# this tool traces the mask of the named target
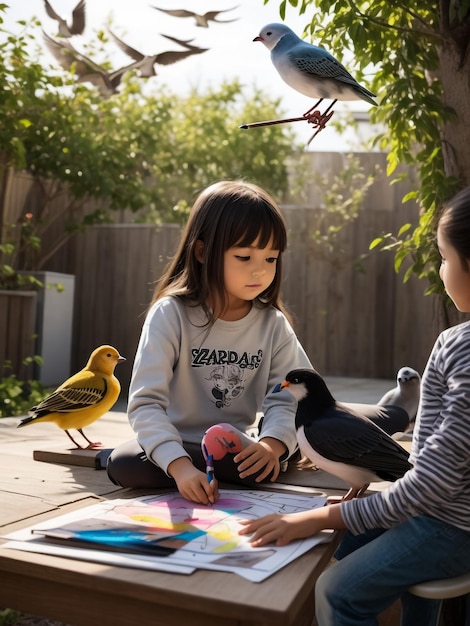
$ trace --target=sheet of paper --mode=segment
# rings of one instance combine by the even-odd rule
[[[331,539],[332,533],[325,533],[281,547],[272,545],[254,549],[249,542],[249,538],[238,534],[241,519],[257,518],[270,513],[289,513],[324,506],[326,501],[324,497],[256,490],[221,490],[218,502],[212,506],[193,504],[182,498],[178,492],[127,499],[110,500],[84,508],[12,534],[7,537],[10,541],[4,547],[40,552],[131,567],[138,567],[189,574],[196,568],[233,572],[253,582],[262,581],[319,543]],[[48,539],[47,533],[88,541],[95,541],[97,548],[65,547],[67,539],[60,539],[65,545],[57,545],[57,539]],[[145,554],[130,554],[119,551],[119,543],[134,546],[145,545]],[[166,556],[148,555],[153,545],[168,549]],[[115,542],[116,551],[110,551],[109,541]],[[108,542],[104,550],[98,548],[101,541]]]

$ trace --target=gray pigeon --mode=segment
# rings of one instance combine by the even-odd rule
[[[382,406],[389,405],[398,406],[406,410],[411,423],[416,417],[420,396],[420,389],[421,379],[419,373],[411,367],[401,367],[397,374],[397,386],[385,393],[381,399],[376,403]]]

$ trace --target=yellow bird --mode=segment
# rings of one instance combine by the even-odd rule
[[[75,429],[82,435],[89,444],[86,448],[91,449],[101,446],[100,442],[93,443],[87,438],[82,429],[95,421],[105,414],[115,403],[119,396],[121,387],[119,381],[114,375],[114,369],[117,364],[126,360],[115,348],[109,345],[104,345],[95,349],[90,356],[85,368],[74,375],[61,384],[56,390],[37,405],[31,408],[29,412],[29,417],[23,419],[18,427],[40,422],[53,422],[62,428],[77,448],[82,448],[73,438],[69,432],[70,429]]]

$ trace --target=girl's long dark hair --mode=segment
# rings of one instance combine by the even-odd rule
[[[208,304],[211,300],[220,302],[223,309],[227,303],[224,282],[224,252],[234,246],[246,247],[256,241],[259,248],[265,248],[272,238],[273,248],[280,251],[274,279],[270,286],[254,300],[258,307],[272,306],[282,311],[289,318],[280,296],[280,289],[282,270],[282,255],[287,243],[287,231],[285,221],[279,208],[270,195],[258,186],[242,181],[221,181],[206,188],[197,198],[191,210],[176,253],[157,285],[153,295],[152,304],[162,297],[170,295],[178,297],[188,306],[200,306],[205,310],[209,325],[215,321],[215,316]],[[204,246],[204,264],[197,260],[196,247],[201,240]]]
[[[457,252],[462,263],[462,266],[467,272],[469,267],[468,263],[470,259],[470,186],[457,193],[451,200],[445,202],[439,221],[439,225],[446,239]]]

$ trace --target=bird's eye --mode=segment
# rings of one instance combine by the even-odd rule
[[[109,358],[113,357],[112,356],[112,354],[111,353],[107,353],[106,357],[107,356]]]
[[[266,34],[267,36],[271,36],[272,35],[272,31],[268,31]]]

